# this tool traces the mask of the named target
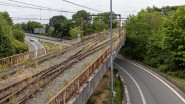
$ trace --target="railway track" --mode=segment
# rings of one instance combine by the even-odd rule
[[[63,72],[65,70],[84,58],[93,53],[97,51],[106,46],[107,43],[108,45],[108,42],[105,43],[101,45],[96,46],[98,42],[103,41],[101,40],[106,38],[102,38],[100,39],[95,40],[93,44],[88,44],[86,47],[79,51],[75,54],[63,62],[48,69],[43,71],[44,72],[39,73],[31,78],[26,79],[23,81],[12,85],[5,88],[1,90],[0,91],[0,103],[9,103],[12,98],[16,97],[17,103],[23,103],[30,97],[35,93],[41,89],[39,88],[42,88],[53,79]]]
[[[104,38],[108,36],[104,35],[101,35],[99,36],[98,36],[93,39],[87,39],[87,40],[82,42],[78,44],[76,44],[70,47],[67,47],[62,50],[53,52],[49,54],[44,56],[42,60],[37,61],[38,64],[41,64],[46,61],[50,59],[55,58],[58,56],[62,55],[67,52],[70,51],[70,50],[83,45],[89,42],[96,41],[101,38]],[[25,68],[33,66],[34,63],[35,65],[35,62],[31,62],[33,63],[25,64],[20,64],[15,66],[10,69],[8,69],[0,71],[0,76],[5,75],[3,74],[10,75],[17,72],[19,69],[19,67],[25,66]]]

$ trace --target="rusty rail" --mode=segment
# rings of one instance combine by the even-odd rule
[[[42,48],[40,49],[31,51],[27,52],[26,52],[19,54],[4,58],[0,59],[0,69],[6,68],[10,68],[25,61],[27,59],[37,58],[36,57],[36,53],[37,55],[37,56],[41,56],[47,54],[47,48]]]
[[[86,70],[85,70],[80,74],[65,87],[58,93],[47,102],[47,104],[66,104],[79,90],[83,85],[98,68],[109,55],[110,53],[110,48],[108,48],[100,57],[89,66],[88,66]],[[115,50],[118,46],[120,44],[120,40],[118,39],[114,44],[113,46],[113,50]]]

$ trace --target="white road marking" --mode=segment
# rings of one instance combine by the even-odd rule
[[[125,70],[121,67],[115,63],[114,64],[124,71],[133,81],[137,87],[141,96],[143,104],[146,104],[146,101],[140,87],[138,84],[130,74]]]
[[[28,40],[26,39],[25,39],[27,44],[29,45],[29,50],[31,50],[31,45],[30,45]]]
[[[32,40],[35,40],[42,48],[43,50],[44,48],[44,55],[46,55],[46,49],[44,47],[38,40],[34,39]]]
[[[37,57],[37,51],[38,49],[36,45],[31,42],[30,42],[35,48],[34,52],[35,50],[36,52],[35,57]],[[25,40],[30,41],[28,39]]]
[[[142,69],[152,75],[159,80],[164,84],[178,96],[183,102],[184,103],[185,103],[185,99],[176,91],[169,85],[157,76],[151,72],[137,64],[132,62],[118,57],[119,59],[124,60]]]

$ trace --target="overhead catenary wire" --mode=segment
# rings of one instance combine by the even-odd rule
[[[33,4],[29,3],[22,2],[14,0],[8,0],[12,2],[18,3],[19,4],[14,4],[8,3],[13,6],[13,5],[17,7],[19,7],[15,5],[21,4],[25,4],[23,5],[18,5],[21,6],[25,8],[28,7],[29,8],[36,9],[47,10],[61,12],[73,13],[77,13],[75,12],[74,12],[63,10],[55,9],[43,6]],[[8,4],[7,2],[6,4]],[[26,5],[27,5],[27,6],[26,7]]]
[[[27,6],[20,5],[8,3],[4,3],[0,2],[0,5],[7,6],[15,7],[24,8],[36,9],[49,10],[47,9],[39,8],[35,7]]]
[[[77,6],[85,8],[91,10],[99,12],[104,12],[96,9],[95,9],[85,6],[69,1],[65,0],[61,0],[63,1]]]
[[[17,17],[10,17],[14,20],[51,20],[49,19],[37,18],[29,18]]]
[[[67,17],[67,13],[73,13],[73,14],[77,12],[66,11],[64,10],[55,9],[48,7],[37,5],[29,3],[19,1],[15,0],[9,0],[10,2],[0,2],[0,5],[15,7],[24,8],[36,9],[40,10],[41,13],[41,10],[48,10],[49,12],[54,11],[61,13],[64,12],[62,13],[66,13],[66,17]],[[72,2],[66,0],[62,0],[64,1],[72,4],[75,5],[88,9],[99,12],[103,12],[99,10],[98,10],[88,7],[82,5]],[[41,17],[39,18],[11,18],[14,20],[51,20],[49,19],[42,19]],[[15,2],[13,3],[9,3],[11,2]],[[49,14],[50,16],[50,13]]]

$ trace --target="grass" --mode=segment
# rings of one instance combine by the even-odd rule
[[[9,104],[16,104],[16,97],[15,96],[11,96],[9,103],[10,102]]]
[[[169,79],[170,77],[170,81],[171,80],[181,87],[181,88],[185,89],[185,79],[183,79],[173,76],[171,76],[165,73],[165,74]]]
[[[3,66],[1,64],[0,66],[0,70],[3,70]]]
[[[89,99],[86,104],[110,104],[110,80],[109,82],[110,76],[110,71],[108,71],[103,77],[96,88],[93,93]]]
[[[121,78],[117,78],[116,83],[115,81],[114,91],[116,92],[116,96],[114,98],[114,104],[122,104],[122,83],[120,79]]]
[[[46,99],[46,101],[48,101],[52,98],[52,94],[50,93],[48,93]]]
[[[68,85],[69,82],[66,80],[64,80],[63,84],[64,82],[64,86]]]
[[[47,47],[47,51],[50,52],[57,50],[59,50],[61,48],[62,50],[63,46],[61,46],[58,44],[54,44],[46,42],[41,42],[41,44],[45,47]]]
[[[92,95],[97,96],[98,96],[102,94],[104,92],[100,91],[97,91]]]
[[[43,58],[40,57],[32,59],[28,59],[22,64],[26,64],[38,61],[42,59]]]
[[[5,74],[1,76],[1,79],[7,79],[9,77],[7,76],[9,75]]]

